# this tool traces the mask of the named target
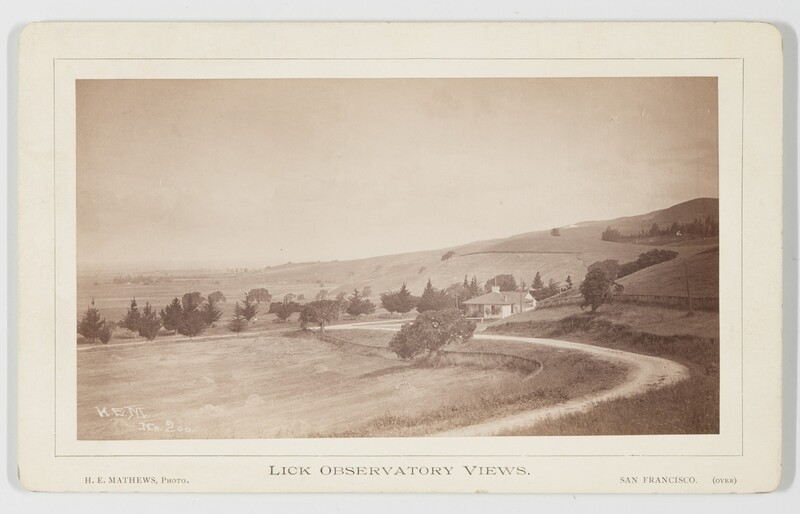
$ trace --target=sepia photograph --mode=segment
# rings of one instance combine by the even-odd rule
[[[748,23],[594,23],[276,23],[32,23],[20,37],[19,320],[18,480],[28,490],[101,492],[725,493],[773,491],[781,481],[782,415],[782,39],[773,26]]]
[[[717,76],[137,79],[79,79],[75,81],[77,439],[82,441],[204,439],[682,435],[720,434],[720,227],[732,222],[720,217],[719,90]]]

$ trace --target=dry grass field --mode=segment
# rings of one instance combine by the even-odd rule
[[[626,369],[573,352],[525,348],[509,343],[471,342],[460,350],[501,352],[522,357],[532,364],[520,366],[521,359],[450,354],[434,359],[403,361],[384,349],[391,332],[336,330],[337,336],[377,346],[373,348],[330,344],[302,332],[183,342],[167,342],[115,347],[96,347],[78,352],[78,429],[79,439],[248,438],[408,435],[425,435],[522,410],[555,403],[614,386],[624,380]],[[536,363],[545,364],[543,372]]]
[[[390,413],[371,420],[360,427],[335,434],[340,437],[373,435],[394,436],[424,435],[460,427],[472,425],[522,412],[561,404],[572,400],[612,389],[625,381],[629,371],[625,365],[593,358],[581,352],[499,340],[474,340],[446,347],[448,354],[415,361],[412,366],[435,369],[455,365],[468,369],[483,369],[497,374],[513,370],[524,380],[508,383],[504,386],[472,393],[458,404],[436,406],[413,416],[403,416]],[[393,334],[386,331],[352,329],[334,331],[336,337],[361,345],[382,348],[387,346]],[[539,363],[534,377],[526,364],[529,360]],[[497,354],[508,357],[498,359]]]

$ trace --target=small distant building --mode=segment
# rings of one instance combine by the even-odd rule
[[[501,319],[520,312],[525,312],[536,308],[536,301],[529,292],[512,292],[514,291],[501,292],[498,286],[493,286],[490,293],[464,301],[463,304],[466,308],[466,317],[470,318],[493,319]]]

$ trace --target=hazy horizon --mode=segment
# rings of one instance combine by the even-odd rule
[[[291,262],[345,260],[436,249],[577,223],[643,214],[700,197],[718,198],[717,82],[713,77],[664,78],[137,80],[78,80],[77,88],[78,268],[263,267]]]

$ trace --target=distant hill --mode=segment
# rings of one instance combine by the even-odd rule
[[[607,242],[600,239],[602,231],[610,225],[624,233],[637,233],[641,229],[647,229],[654,223],[666,226],[674,222],[685,223],[708,216],[718,219],[718,199],[700,198],[646,214],[601,221],[580,222],[560,229],[560,236],[552,236],[549,231],[537,231],[494,240],[482,241],[435,250],[343,261],[300,263],[291,263],[248,274],[249,281],[267,284],[303,284],[316,283],[325,287],[331,294],[371,286],[374,296],[386,290],[399,288],[404,281],[414,294],[419,294],[429,278],[439,289],[463,281],[464,276],[476,276],[482,283],[500,273],[509,273],[530,283],[535,273],[540,272],[546,283],[550,278],[562,283],[569,274],[576,283],[585,275],[588,266],[597,260],[614,259],[624,262],[635,260],[637,256],[653,247],[641,244]],[[694,255],[718,243],[714,241],[677,241],[667,245],[683,257]],[[454,252],[448,259],[441,259],[447,252]]]

